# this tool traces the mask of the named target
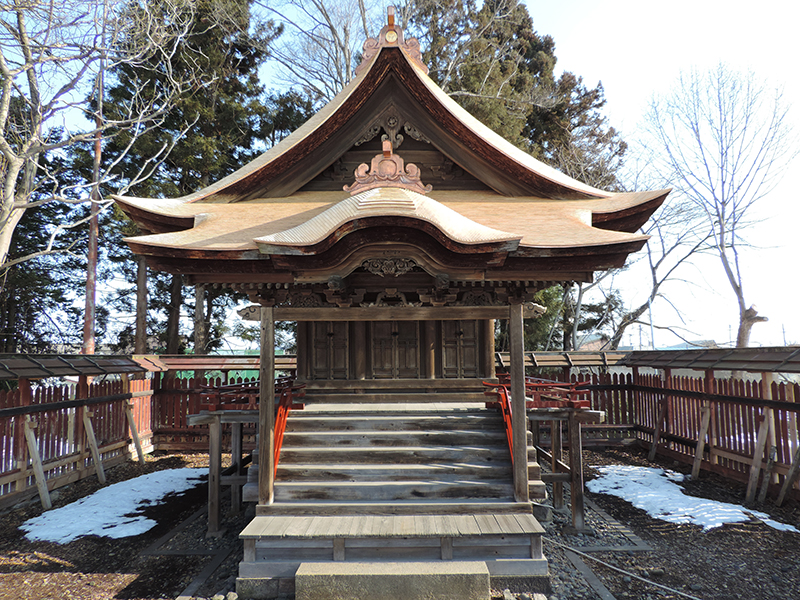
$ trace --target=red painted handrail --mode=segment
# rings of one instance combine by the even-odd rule
[[[508,390],[506,385],[483,382],[484,386],[492,388],[484,392],[487,395],[495,395],[497,399],[497,404],[500,409],[504,424],[510,453],[512,465],[514,461],[513,440],[512,418],[511,405]]]
[[[276,380],[276,396],[280,395],[275,422],[274,474],[277,475],[278,463],[288,417],[290,411],[294,408],[302,408],[302,405],[295,405],[294,400],[299,397],[303,396],[305,392],[295,393],[305,388],[305,384],[299,385],[294,385],[294,380],[287,378]]]

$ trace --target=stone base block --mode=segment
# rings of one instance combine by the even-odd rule
[[[439,562],[334,563],[303,563],[297,571],[295,581],[296,600],[398,600],[451,600],[455,598],[462,600],[488,600],[490,596],[489,571],[484,561],[443,561]]]

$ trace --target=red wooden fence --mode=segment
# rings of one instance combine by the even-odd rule
[[[134,419],[145,450],[203,451],[207,450],[207,428],[200,426],[192,427],[187,424],[187,415],[200,412],[200,399],[193,379],[165,379],[151,390],[154,379],[133,379],[128,382],[119,380],[97,383],[89,386],[86,398],[75,402],[76,386],[38,386],[33,389],[26,412],[8,415],[3,409],[21,408],[24,402],[19,390],[0,392],[0,507],[37,494],[32,465],[24,433],[25,418],[30,418],[35,427],[36,442],[48,485],[52,489],[95,473],[83,425],[83,411],[89,411],[103,463],[107,468],[122,461],[134,453],[124,407],[126,401],[132,401]],[[624,374],[573,375],[573,381],[590,379],[592,408],[606,412],[605,425],[586,428],[608,441],[623,438],[635,438],[648,448],[652,443],[662,400],[668,404],[658,452],[689,464],[693,463],[701,424],[702,394],[710,392],[738,400],[711,402],[712,416],[702,466],[741,481],[747,481],[753,461],[759,422],[770,412],[756,401],[763,398],[760,382],[675,376],[666,381],[658,374],[642,374],[635,372]],[[798,448],[798,413],[778,405],[772,411],[772,428],[776,459],[771,477],[773,494],[784,478]],[[772,383],[772,400],[795,403],[800,397],[800,384]],[[245,432],[245,442],[252,448],[255,430]],[[216,385],[224,382],[203,380],[202,385]],[[109,401],[96,401],[110,395]],[[128,391],[137,397],[129,400]],[[240,380],[223,383],[244,383]]]

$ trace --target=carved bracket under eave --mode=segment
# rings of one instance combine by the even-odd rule
[[[355,171],[355,183],[349,186],[344,186],[343,190],[353,195],[375,188],[393,187],[407,189],[422,194],[426,194],[432,190],[432,185],[422,185],[419,168],[412,163],[405,165],[404,161],[400,156],[393,153],[391,140],[383,140],[383,152],[373,157],[370,166],[363,162]]]

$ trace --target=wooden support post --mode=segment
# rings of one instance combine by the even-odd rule
[[[551,473],[557,473],[559,469],[558,463],[563,460],[563,449],[562,424],[560,420],[551,420]],[[553,496],[553,508],[559,510],[564,508],[564,489],[563,482],[559,481],[552,482]]]
[[[767,444],[768,452],[770,457],[777,457],[777,437],[775,424],[774,411],[771,409],[767,409],[766,414],[769,424]],[[773,381],[773,372],[763,372],[761,378],[762,398],[766,400],[774,400],[772,389]],[[773,469],[775,460],[767,462],[767,472],[765,476],[770,483],[778,483],[778,476]]]
[[[662,395],[659,407],[652,444],[649,452],[648,459],[651,462],[655,460],[659,439],[665,428],[665,423],[667,416],[669,404],[671,401],[671,396],[667,395]],[[671,369],[665,368],[663,371],[665,385],[668,389],[672,387]]]
[[[144,461],[144,455],[133,412],[133,401],[126,401],[125,406],[125,411],[128,423],[132,438],[133,439],[137,455],[138,462],[143,465]]]
[[[527,432],[526,425],[527,419],[525,389],[523,318],[523,304],[515,304],[510,306],[509,313],[511,368],[511,386],[513,461],[515,497],[517,502],[530,502],[529,491],[527,448]]]
[[[429,320],[423,322],[424,326],[424,345],[423,350],[425,358],[425,377],[428,379],[436,379],[436,321]],[[363,351],[362,354],[367,355]]]
[[[95,466],[96,473],[99,481],[102,485],[106,483],[106,479],[92,423],[91,418],[94,414],[84,407],[83,416],[83,424],[84,428]]]
[[[18,417],[14,419],[14,458],[15,466],[22,472],[27,470],[29,454],[27,450],[28,446],[26,439],[25,420]],[[18,383],[19,389],[19,405],[23,407],[32,405],[32,391],[29,379],[21,378]]]
[[[367,347],[367,343],[366,323],[362,321],[354,321],[353,328],[355,344],[353,346],[356,350],[353,357],[354,371],[354,375],[355,379],[360,380],[366,379],[367,373],[367,353],[363,349]]]
[[[800,448],[797,448],[794,454],[793,460],[785,479],[776,502],[777,507],[782,506],[789,492],[800,474]]]
[[[712,465],[719,464],[718,447],[718,423],[717,404],[711,401],[709,405],[710,411],[710,415],[708,440],[709,460]],[[705,393],[710,395],[716,393],[716,389],[715,372],[710,369],[705,371],[705,380],[704,385]]]
[[[484,364],[483,377],[488,378],[493,378],[496,376],[495,369],[495,335],[494,337],[495,324],[495,320],[485,320],[481,322],[483,326],[483,335],[484,339],[482,345],[484,352],[482,360]]]
[[[261,306],[260,385],[259,420],[259,430],[260,438],[258,450],[259,462],[259,504],[264,505],[272,504],[274,500],[274,458],[275,436],[274,426],[275,418],[274,346],[274,308]]]
[[[756,444],[752,460],[745,500],[745,504],[752,504],[755,499],[760,471],[765,448],[768,436],[769,424],[766,419],[766,415],[762,415],[759,419],[759,427]]]
[[[216,414],[208,425],[209,429],[209,466],[208,489],[208,536],[219,536],[222,532],[220,526],[220,488],[221,466],[221,419],[219,414]]]
[[[243,425],[240,421],[231,424],[231,463],[236,467],[235,472],[235,476],[243,475],[243,470],[242,441]],[[231,514],[237,514],[241,511],[242,497],[242,487],[237,483],[231,484]]]
[[[708,400],[704,400],[701,412],[701,422],[700,429],[698,433],[698,438],[691,476],[691,480],[695,480],[699,477],[704,451],[706,435],[708,434],[711,417],[711,408]]]
[[[582,452],[581,425],[575,410],[570,410],[568,421],[569,453],[570,474],[571,476],[570,487],[572,518],[572,527],[575,532],[582,533],[588,531],[585,524],[584,501],[584,485],[582,467]]]
[[[31,420],[29,415],[25,415],[24,424],[24,433],[34,472],[37,487],[42,505],[45,510],[52,508],[52,504],[49,493],[38,448],[36,437],[33,431],[34,425]]]
[[[125,412],[132,438],[134,443],[139,464],[144,464],[144,456],[138,431],[133,412],[134,404],[133,399],[125,401]],[[122,389],[123,393],[130,393],[131,388],[129,376],[126,374],[121,375],[122,385]]]
[[[798,412],[792,411],[787,413],[788,426],[790,449],[798,449],[800,445],[798,442]],[[794,384],[788,383],[786,386],[786,402],[795,402],[796,400],[794,392]]]

